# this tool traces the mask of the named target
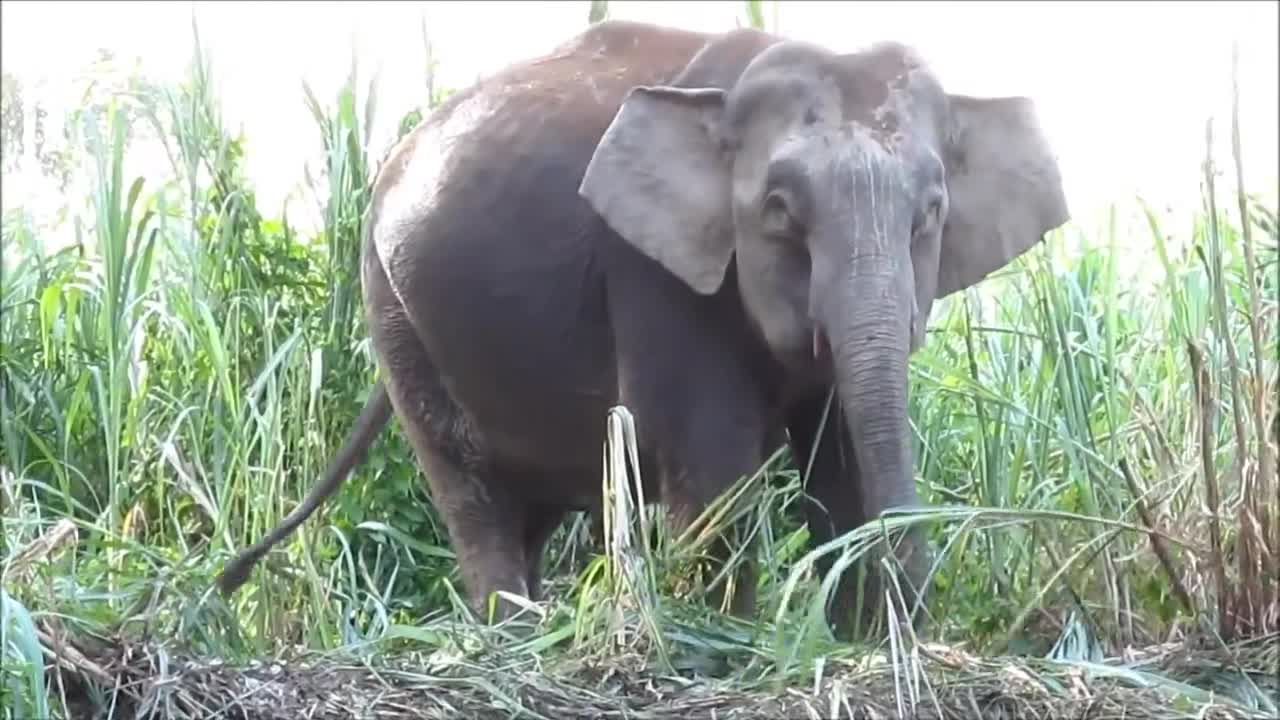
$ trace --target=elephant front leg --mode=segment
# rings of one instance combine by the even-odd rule
[[[687,286],[656,264],[621,253],[610,270],[608,289],[611,321],[613,325],[619,401],[632,412],[641,453],[641,475],[656,481],[658,498],[667,510],[676,536],[683,533],[700,515],[742,477],[754,474],[764,462],[767,430],[773,423],[773,368],[743,316],[738,298],[730,291],[711,298],[691,295]],[[752,553],[732,536],[747,537],[745,522],[733,533],[722,527],[706,549],[716,576],[728,560],[737,566],[732,589],[722,582],[707,600],[742,617],[754,612],[755,575]],[[731,589],[728,603],[723,596]]]
[[[756,574],[750,536],[752,518],[748,516],[714,529],[698,522],[699,518],[744,476],[751,476],[759,470],[766,457],[760,414],[752,411],[733,412],[727,407],[729,400],[723,398],[691,403],[680,415],[636,413],[637,430],[648,464],[641,473],[656,471],[661,502],[668,512],[670,537],[678,538],[694,530],[689,540],[696,540],[710,529],[713,533],[698,552],[710,579],[718,578],[729,564],[735,566],[710,589],[706,602],[737,617],[746,618],[754,615]],[[676,421],[646,418],[666,418],[677,417]]]
[[[733,562],[736,566],[714,586],[709,588],[708,604],[739,618],[750,618],[755,612],[756,569],[752,543],[748,541],[751,519],[749,515],[717,529],[704,551],[708,561],[709,579],[718,576]],[[672,535],[678,538],[692,528],[697,519],[741,477],[756,472],[760,463],[747,469],[748,463],[743,463],[739,472],[721,470],[704,472],[676,470],[664,474],[663,493],[670,511]]]
[[[801,475],[805,494],[803,504],[812,546],[816,547],[862,525],[866,520],[858,487],[858,469],[852,447],[841,427],[840,409],[837,403],[827,401],[826,395],[817,395],[801,402],[788,413],[789,444],[794,463]],[[846,637],[855,632],[859,620],[865,619],[867,598],[861,593],[867,586],[859,582],[857,566],[846,569],[836,585],[828,606],[829,618],[840,636]],[[818,559],[815,567],[823,580],[831,571],[838,553],[831,552]]]
[[[863,501],[863,483],[871,481],[860,470],[838,403],[832,402],[829,409],[826,395],[821,393],[796,404],[788,414],[789,443],[795,463],[805,482],[804,507],[812,545],[817,547],[877,519]],[[832,593],[828,611],[837,635],[846,639],[862,635],[873,628],[884,615],[886,585],[882,583],[884,543],[879,541],[861,560],[845,568]],[[896,563],[905,568],[899,583],[909,611],[913,609],[917,596],[913,588],[919,588],[929,565],[922,550],[925,546],[921,532],[914,529],[902,537],[888,536],[893,544]],[[840,552],[832,551],[818,560],[817,569],[823,579],[832,571]]]

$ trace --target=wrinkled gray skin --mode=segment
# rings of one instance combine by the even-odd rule
[[[679,528],[786,441],[802,467],[810,460],[808,523],[817,543],[859,526],[888,509],[917,506],[907,417],[907,367],[935,300],[972,285],[1028,249],[1068,218],[1057,166],[1027,99],[949,96],[912,50],[893,43],[846,55],[748,30],[707,36],[628,22],[606,22],[593,27],[546,56],[516,65],[451,98],[395,149],[376,181],[363,262],[364,297],[382,377],[350,439],[306,501],[263,541],[243,553],[220,578],[225,592],[235,589],[266,550],[296,527],[337,487],[394,411],[414,448],[458,555],[466,588],[479,609],[496,589],[537,598],[542,544],[569,511],[598,507],[603,436],[607,408],[625,403],[636,417],[646,495],[666,504]],[[917,534],[898,553],[918,589],[928,549]],[[846,580],[834,606],[845,611],[855,587]],[[837,402],[825,427],[818,427],[832,386]],[[750,609],[749,588],[735,607]]]

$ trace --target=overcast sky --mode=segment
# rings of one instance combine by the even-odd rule
[[[1081,217],[1106,202],[1139,193],[1161,205],[1195,202],[1206,117],[1215,113],[1218,137],[1229,138],[1230,41],[1241,42],[1242,101],[1248,175],[1270,191],[1277,174],[1278,3],[1027,2],[850,3],[786,1],[778,14],[780,32],[846,51],[886,38],[917,46],[952,92],[979,95],[1024,95],[1034,99],[1060,158],[1071,204]],[[353,40],[363,71],[381,70],[376,146],[380,152],[399,118],[421,99],[424,58],[421,19],[425,17],[439,63],[439,83],[456,88],[513,60],[544,52],[586,25],[589,2],[276,2],[3,3],[3,67],[30,84],[41,80],[54,89],[101,47],[140,57],[148,73],[177,78],[184,70],[191,51],[190,19],[193,8],[213,63],[225,114],[233,127],[243,125],[249,140],[249,168],[267,214],[276,213],[285,195],[302,181],[302,161],[319,149],[318,133],[302,102],[301,82],[304,78],[328,101],[349,70]],[[727,30],[744,11],[742,2],[615,2],[610,2],[611,16],[706,30]],[[1229,145],[1223,144],[1220,162],[1229,161]]]

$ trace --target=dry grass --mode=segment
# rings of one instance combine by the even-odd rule
[[[1007,657],[979,658],[949,646],[920,646],[913,673],[883,659],[831,665],[808,686],[775,687],[769,677],[745,686],[740,679],[692,679],[653,671],[637,654],[623,654],[604,661],[563,658],[549,665],[534,655],[492,651],[467,658],[409,653],[375,666],[305,651],[239,667],[182,654],[158,644],[116,641],[63,653],[58,679],[72,708],[85,707],[91,691],[108,694],[119,718],[225,718],[229,720],[399,718],[628,718],[634,720],[713,718],[1134,718],[1266,718],[1221,694],[1231,678],[1277,696],[1275,680],[1280,634],[1227,648],[1203,649],[1183,642],[1134,652],[1119,661],[1086,665]],[[913,693],[904,691],[908,673],[920,682]]]

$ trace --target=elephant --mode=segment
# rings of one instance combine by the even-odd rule
[[[705,507],[785,444],[807,469],[805,519],[813,542],[823,543],[894,510],[925,507],[916,489],[908,416],[908,365],[936,300],[977,284],[1070,219],[1057,161],[1028,97],[981,98],[948,93],[915,48],[887,40],[848,54],[753,29],[704,33],[612,19],[591,26],[542,56],[517,63],[451,96],[394,146],[374,179],[363,239],[360,283],[379,373],[365,407],[341,450],[307,496],[275,529],[228,564],[218,581],[224,593],[233,593],[268,549],[295,529],[338,487],[394,413],[407,437],[454,548],[468,597],[481,610],[497,590],[538,600],[543,545],[569,512],[599,508],[601,453],[609,408],[623,404],[634,417],[644,495],[665,507],[674,529],[686,528]],[[917,527],[896,551],[908,586],[922,599],[930,543]],[[847,610],[856,586],[846,578],[827,611]],[[751,587],[735,600],[735,612],[751,612]],[[516,606],[498,601],[496,618],[508,618]]]

